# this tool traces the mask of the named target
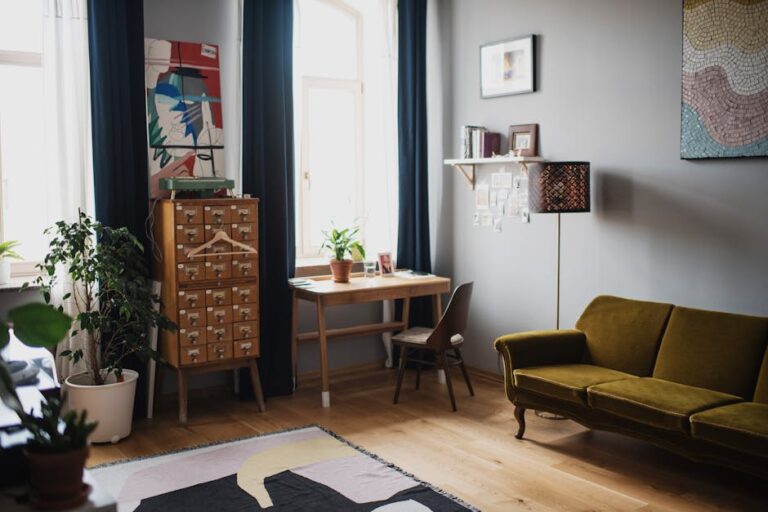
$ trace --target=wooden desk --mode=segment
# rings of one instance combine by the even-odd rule
[[[318,340],[320,344],[321,372],[322,389],[321,394],[322,407],[330,407],[330,397],[327,341],[331,338],[335,338],[407,330],[411,298],[425,296],[433,296],[433,316],[436,322],[442,314],[441,294],[450,292],[450,279],[444,277],[432,276],[407,278],[403,277],[385,277],[367,278],[354,274],[349,283],[335,283],[330,276],[313,277],[314,285],[307,287],[292,287],[292,330],[291,341],[293,372],[297,377],[297,352],[299,343]],[[402,320],[361,325],[350,327],[326,329],[325,307],[383,301],[403,298]],[[316,303],[318,330],[304,333],[298,333],[298,311],[299,299]]]

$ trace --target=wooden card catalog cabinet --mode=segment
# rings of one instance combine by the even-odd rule
[[[159,200],[155,206],[154,238],[161,253],[155,255],[153,263],[154,278],[162,282],[162,300],[165,314],[179,326],[178,332],[163,331],[159,348],[166,363],[177,370],[179,378],[180,421],[187,421],[186,382],[188,373],[226,370],[246,366],[250,367],[259,406],[263,408],[255,360],[259,355],[259,303],[258,200],[249,198],[213,198],[209,199],[193,199]]]

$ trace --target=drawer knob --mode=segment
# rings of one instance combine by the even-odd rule
[[[219,293],[214,295],[214,301],[216,305],[221,305],[223,302],[224,298],[223,294]]]
[[[214,268],[214,272],[216,276],[217,277],[221,277],[223,273],[223,267],[219,266],[215,266]]]
[[[250,271],[250,265],[241,264],[240,267],[240,273],[243,275],[247,275]]]
[[[186,230],[185,233],[186,236],[189,241],[193,241],[195,239],[197,232],[195,229],[190,229],[192,230]]]
[[[192,332],[188,334],[188,338],[191,343],[195,344],[198,340],[199,336],[199,333],[197,332]]]
[[[198,273],[198,269],[195,267],[187,267],[185,271],[187,276],[190,280],[194,280]]]
[[[217,311],[214,315],[218,322],[219,323],[224,323],[225,316],[226,316],[225,312],[221,311]]]
[[[215,210],[214,212],[213,210],[214,223],[219,225],[222,224],[223,220],[223,211],[219,210]]]
[[[196,362],[198,358],[199,354],[199,350],[197,349],[193,349],[195,350],[190,350],[187,352],[189,357],[191,358],[192,362]]]
[[[221,359],[224,357],[225,349],[222,347],[216,347],[216,349],[217,356],[220,360]]]
[[[241,326],[240,328],[241,334],[242,334],[246,336],[250,335],[251,329],[249,326]]]
[[[216,330],[215,331],[216,339],[220,341],[221,340],[223,339],[225,332],[225,330],[223,329],[218,329]]]
[[[242,290],[239,294],[242,300],[247,301],[248,298],[250,293],[249,290]]]
[[[247,309],[242,309],[240,313],[242,318],[245,319],[247,319],[250,315],[250,309],[245,308]]]
[[[241,220],[244,221],[248,218],[249,210],[250,209],[244,208],[243,209],[239,209],[238,212],[239,215]]]
[[[195,214],[195,210],[185,210],[184,213],[188,223],[190,223],[193,219],[194,221]]]
[[[190,307],[194,307],[196,304],[197,300],[197,296],[193,295],[189,295],[191,296],[187,296],[187,300],[188,304]]]
[[[189,314],[188,317],[188,319],[190,323],[192,326],[196,326],[198,319],[198,315],[196,314]]]

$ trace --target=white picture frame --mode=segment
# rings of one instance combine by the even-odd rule
[[[483,99],[509,95],[529,93],[535,91],[535,37],[533,34],[507,40],[485,44],[480,47],[480,92]]]

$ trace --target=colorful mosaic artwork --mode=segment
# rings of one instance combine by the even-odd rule
[[[684,0],[681,138],[681,157],[685,159],[768,156],[768,0]]]

